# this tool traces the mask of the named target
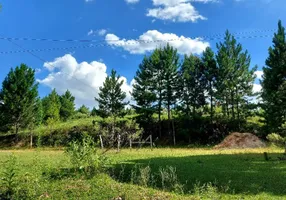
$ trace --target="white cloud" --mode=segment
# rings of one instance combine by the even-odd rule
[[[86,0],[84,1],[88,3],[89,2],[93,2],[95,0]]]
[[[70,54],[67,54],[62,57],[57,58],[51,62],[44,63],[44,67],[48,69],[50,72],[47,77],[41,80],[37,80],[38,82],[51,88],[51,89],[55,88],[60,94],[64,93],[68,88],[71,92],[76,98],[75,102],[77,106],[84,104],[90,107],[96,106],[97,104],[93,97],[98,97],[99,87],[102,86],[104,81],[107,76],[106,70],[107,68],[105,64],[101,62],[95,61],[90,63],[84,62],[78,63],[76,59]],[[132,91],[132,86],[126,81],[128,80],[124,77],[119,78],[124,81],[122,88],[122,90],[126,92],[127,97],[126,100],[130,100],[131,98],[130,92]]]
[[[86,34],[89,36],[93,36],[97,34],[100,36],[104,36],[107,32],[107,30],[106,29],[92,30],[92,29]]]
[[[150,30],[140,35],[137,41],[133,39],[131,40],[121,39],[117,36],[113,34],[107,34],[105,38],[106,42],[110,45],[117,47],[121,47],[132,54],[143,54],[152,51],[158,47],[162,47],[167,45],[168,42],[172,46],[177,49],[179,54],[189,54],[193,53],[196,54],[200,54],[211,44],[199,38],[193,39],[187,37],[181,36],[177,36],[176,34],[168,33],[162,33],[156,30]]]
[[[192,2],[210,3],[211,2],[219,2],[219,0],[151,0],[153,1],[153,5],[156,6],[164,5],[165,6],[172,6],[177,5],[181,3]]]
[[[126,3],[130,4],[134,4],[139,2],[141,0],[125,0]]]
[[[195,22],[199,20],[206,20],[207,18],[199,14],[199,13],[195,8],[190,2],[208,3],[213,2],[219,2],[219,0],[152,0],[155,7],[156,8],[148,9],[147,12],[147,16],[156,18],[158,19],[171,21],[176,22]]]
[[[263,87],[259,84],[253,84],[253,91],[254,93],[259,92],[261,92],[262,88]]]
[[[103,36],[107,33],[107,30],[105,29],[101,29],[97,31],[98,35]]]
[[[175,22],[189,22],[187,21],[195,22],[200,19],[203,20],[204,20],[208,19],[199,14],[195,8],[189,3],[179,3],[181,4],[171,6],[161,7],[150,9],[148,11],[147,16],[152,17],[163,20],[167,20]]]
[[[263,71],[255,71],[254,73],[257,77],[257,79],[262,79],[263,73],[264,75]]]
[[[94,31],[92,29],[86,34],[89,36],[94,34]]]

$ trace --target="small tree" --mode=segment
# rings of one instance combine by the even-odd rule
[[[60,110],[60,115],[61,119],[65,121],[69,119],[74,115],[75,109],[75,103],[74,105],[75,98],[68,89],[62,96],[60,96],[61,107]]]
[[[123,85],[123,80],[120,80],[120,76],[117,75],[115,70],[112,70],[110,76],[108,76],[103,84],[103,87],[100,87],[99,98],[95,98],[99,105],[99,111],[105,115],[103,116],[111,116],[113,120],[112,127],[112,135],[114,135],[115,131],[115,126],[116,118],[123,113],[124,107],[129,103],[127,102],[123,102],[126,97],[126,93],[121,90],[121,86]]]
[[[24,64],[21,64],[19,68],[18,65],[15,69],[11,69],[2,84],[2,88],[0,92],[0,99],[1,105],[0,109],[1,120],[4,126],[8,128],[14,127],[14,131],[16,135],[18,135],[19,129],[28,127],[32,123],[35,121],[31,119],[34,117],[36,110],[36,101],[38,94],[38,85],[35,81],[35,71],[31,68]]]
[[[59,96],[57,93],[55,89],[46,97],[44,97],[42,101],[44,113],[44,120],[49,124],[56,122],[60,120],[60,111],[61,105]]]
[[[76,111],[82,114],[89,115],[90,113],[89,108],[84,105],[83,105]]]

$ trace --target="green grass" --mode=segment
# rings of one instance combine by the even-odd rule
[[[176,167],[179,182],[184,185],[184,194],[167,191],[163,191],[161,187],[143,187],[133,184],[126,178],[121,180],[113,179],[108,174],[100,174],[91,178],[86,178],[74,175],[70,175],[56,176],[51,179],[50,173],[61,175],[62,169],[67,169],[71,167],[68,159],[62,151],[55,151],[50,149],[34,150],[0,151],[0,173],[2,174],[4,170],[4,163],[10,153],[14,153],[17,158],[17,177],[20,183],[24,185],[28,193],[34,196],[33,200],[45,196],[54,199],[111,199],[118,196],[124,196],[128,199],[220,199],[286,199],[286,161],[280,161],[276,158],[281,155],[284,150],[271,148],[265,149],[227,150],[197,149],[183,149],[162,148],[151,151],[150,149],[132,150],[123,150],[118,154],[113,151],[108,152],[108,156],[113,160],[113,167],[116,169],[124,169],[123,174],[128,177],[135,165],[150,166],[152,174],[157,175],[160,167],[171,166]],[[194,193],[194,185],[202,185],[206,183],[212,183],[213,187],[206,189],[200,193]],[[269,162],[264,160],[263,152],[267,152],[271,158]]]

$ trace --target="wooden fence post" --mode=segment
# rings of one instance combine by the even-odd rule
[[[105,148],[104,147],[102,137],[103,136],[99,135],[101,144],[101,149]]]
[[[121,151],[120,150],[120,135],[118,135],[118,139],[117,152]]]
[[[151,151],[152,149],[153,144],[152,139],[152,135],[150,135],[150,141]]]

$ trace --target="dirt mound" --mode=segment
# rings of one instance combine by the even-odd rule
[[[232,148],[254,148],[265,147],[266,145],[265,143],[261,141],[258,137],[250,133],[242,133],[234,132],[236,133],[232,133],[228,136],[219,144],[214,147],[215,149]]]

